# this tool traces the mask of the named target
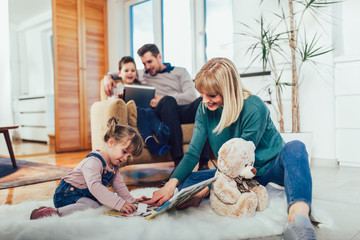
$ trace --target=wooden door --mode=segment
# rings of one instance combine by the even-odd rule
[[[84,98],[87,99],[85,112],[88,120],[87,123],[87,129],[85,129],[86,135],[85,143],[87,149],[91,149],[91,136],[90,113],[90,109],[93,103],[100,100],[100,90],[99,88],[101,79],[108,70],[108,57],[107,52],[108,48],[107,41],[107,17],[106,0],[98,1],[100,0],[85,0],[85,18],[86,32],[85,36],[86,42],[83,44],[86,46],[85,51],[86,52],[85,73],[86,90],[87,96]]]
[[[55,98],[55,132],[56,152],[60,152],[90,149],[91,145],[90,118],[90,107],[92,103],[100,99],[99,92],[99,83],[100,79],[107,70],[107,43],[106,0],[53,0],[53,16],[54,76],[55,82],[54,86]]]

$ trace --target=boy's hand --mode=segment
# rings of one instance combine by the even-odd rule
[[[122,99],[123,99],[124,95],[123,93],[119,93],[117,96],[117,98]]]
[[[126,202],[121,209],[122,211],[128,214],[130,214],[134,212],[135,210],[136,212],[136,208],[132,203]]]
[[[104,90],[106,95],[110,97],[111,96],[113,95],[113,87],[117,87],[115,82],[110,76],[106,75],[105,77],[104,75]]]

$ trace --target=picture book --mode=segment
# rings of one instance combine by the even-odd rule
[[[137,217],[135,216],[147,218],[148,217],[155,212],[157,212],[155,211],[161,207],[154,205],[150,205],[142,203],[134,203],[134,205],[136,208],[138,210],[130,214],[127,214],[127,213],[123,211],[119,211],[114,209],[106,212],[104,213],[107,215],[118,217]],[[151,199],[146,199],[149,200]]]
[[[133,204],[137,207],[137,211],[131,214],[127,214],[123,211],[111,210],[106,212],[105,214],[113,216],[124,217],[129,217],[138,216],[145,217],[145,219],[151,219],[158,215],[162,213],[173,209],[190,199],[202,190],[207,186],[216,180],[216,177],[214,177],[198,183],[188,187],[184,188],[179,191],[176,190],[173,197],[169,200],[159,207],[154,205],[149,205],[142,203],[137,203]]]

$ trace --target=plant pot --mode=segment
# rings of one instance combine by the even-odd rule
[[[311,153],[312,149],[313,133],[311,132],[303,132],[299,133],[281,133],[281,135],[284,141],[287,142],[295,140],[298,140],[304,143],[306,147],[307,153],[308,151],[309,161],[309,165],[311,162]]]

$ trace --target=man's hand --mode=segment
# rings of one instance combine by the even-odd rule
[[[106,75],[105,77],[104,75],[104,82],[103,80],[105,94],[110,97],[113,95],[113,87],[117,87],[115,82],[110,76]]]
[[[158,103],[163,97],[164,96],[156,95],[155,96],[150,102],[150,106],[152,107],[156,107]]]
[[[175,178],[171,178],[165,185],[165,186],[158,190],[153,193],[153,197],[148,201],[143,202],[146,204],[156,204],[157,206],[161,206],[173,196],[175,189],[178,183],[178,180]]]

